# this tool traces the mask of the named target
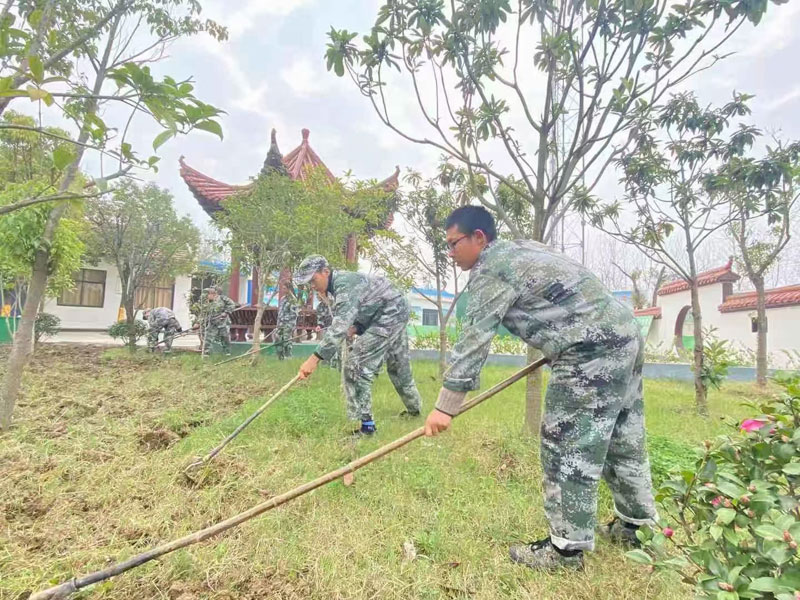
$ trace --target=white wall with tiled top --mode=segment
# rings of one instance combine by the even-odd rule
[[[122,295],[122,285],[115,266],[103,261],[96,266],[86,265],[86,269],[101,270],[106,271],[106,281],[102,307],[74,306],[59,305],[56,298],[48,298],[45,304],[45,311],[61,318],[61,328],[65,330],[104,330],[117,321]],[[187,329],[191,325],[188,300],[191,287],[191,278],[187,276],[178,276],[175,280],[175,286],[173,300],[173,309],[177,318],[183,327]]]

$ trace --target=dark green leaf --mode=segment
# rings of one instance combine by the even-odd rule
[[[173,130],[165,130],[156,137],[153,142],[153,149],[156,150],[167,141],[173,137],[177,133]]]
[[[33,80],[37,83],[41,83],[44,78],[44,71],[42,62],[40,58],[35,55],[31,55],[28,60],[28,64],[32,75]]]
[[[75,153],[73,148],[71,145],[63,144],[56,147],[53,152],[53,163],[57,169],[62,170],[71,164],[75,159]]]
[[[207,131],[216,135],[221,139],[223,139],[223,133],[221,125],[216,121],[208,120],[204,120],[206,121],[201,121],[195,124],[194,127],[201,130]]]

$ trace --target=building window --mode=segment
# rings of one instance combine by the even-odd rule
[[[140,310],[150,309],[160,307],[173,308],[173,302],[175,282],[174,278],[161,278],[161,279],[145,283],[144,285],[137,287],[135,294],[134,303],[135,309]]]
[[[438,326],[438,311],[433,309],[422,309],[422,326]]]
[[[106,270],[82,269],[75,274],[73,278],[75,285],[74,289],[62,291],[57,300],[57,304],[61,306],[74,306],[102,308],[104,304],[106,277]]]

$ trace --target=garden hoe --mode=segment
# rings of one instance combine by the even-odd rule
[[[320,477],[255,506],[246,511],[206,528],[159,546],[102,570],[79,577],[30,595],[27,600],[51,600],[65,598],[81,589],[93,584],[110,578],[179,549],[198,543],[223,532],[333,481],[343,477],[423,436],[425,431],[423,426],[372,452]],[[508,378],[463,404],[459,416],[547,363],[546,359],[541,359],[528,365]]]
[[[211,450],[208,454],[192,463],[182,472],[184,477],[194,484],[199,482],[190,475],[190,471],[206,465],[218,455],[226,445],[236,437],[253,421],[261,414],[265,411],[268,406],[289,389],[299,380],[299,374],[296,375],[243,422],[215,448]]]

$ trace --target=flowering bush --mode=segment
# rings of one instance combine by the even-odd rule
[[[729,600],[760,598],[776,600],[800,600],[800,559],[797,552],[800,539],[800,376],[796,375],[778,381],[784,392],[768,402],[747,404],[759,415],[736,426],[736,432],[705,444],[705,449],[693,468],[681,471],[680,477],[664,482],[657,496],[663,519],[656,530],[641,529],[638,534],[643,548],[628,553],[629,558],[656,568],[673,570],[680,573],[684,582],[695,586],[698,598]]]

